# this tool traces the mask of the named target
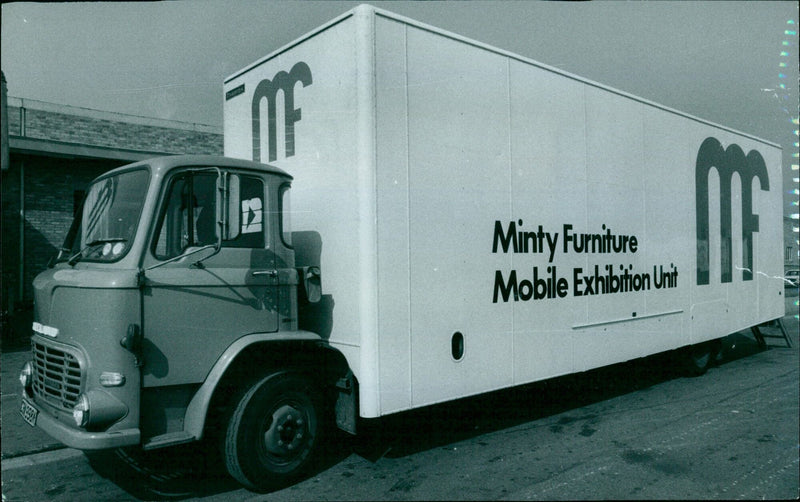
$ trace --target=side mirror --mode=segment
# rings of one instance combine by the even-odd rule
[[[310,303],[318,303],[321,299],[321,276],[319,267],[313,266],[311,267],[303,267],[302,272],[303,276],[303,280],[302,282],[305,293],[306,300]]]

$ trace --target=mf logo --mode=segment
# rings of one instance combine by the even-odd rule
[[[746,281],[752,280],[753,258],[752,233],[759,231],[759,217],[753,213],[752,202],[752,188],[754,178],[758,178],[761,190],[769,191],[769,180],[764,160],[756,150],[752,150],[746,155],[738,145],[732,144],[725,148],[714,138],[709,137],[702,144],[698,152],[696,163],[696,220],[697,252],[697,285],[709,285],[709,204],[708,183],[710,170],[715,167],[719,176],[720,225],[721,249],[721,283],[732,282],[732,216],[731,185],[733,174],[738,173],[741,185],[742,279]]]
[[[312,77],[311,72],[307,64],[303,62],[297,62],[289,72],[281,71],[276,74],[272,80],[264,79],[259,83],[254,92],[252,103],[252,144],[254,161],[262,161],[261,148],[261,102],[265,97],[267,102],[268,132],[268,161],[275,161],[277,157],[277,139],[276,98],[279,90],[283,92],[285,133],[285,156],[289,157],[295,155],[295,138],[294,133],[295,123],[301,120],[301,109],[294,109],[294,92],[295,84],[299,82],[304,87],[312,84]]]

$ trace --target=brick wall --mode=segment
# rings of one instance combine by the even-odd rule
[[[25,109],[25,137],[112,148],[176,154],[186,153],[220,155],[223,150],[222,134],[212,127],[151,119],[88,110],[70,107],[52,107],[48,111],[46,104],[17,100],[12,101],[18,101],[20,106],[10,105],[8,109],[9,121],[9,134],[13,136],[21,136],[21,108]]]

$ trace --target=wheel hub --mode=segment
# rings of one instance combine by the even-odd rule
[[[275,410],[272,416],[272,421],[264,436],[265,445],[268,452],[274,455],[281,456],[286,456],[298,451],[299,447],[306,441],[307,435],[307,425],[302,413],[297,409],[290,405],[284,405]]]

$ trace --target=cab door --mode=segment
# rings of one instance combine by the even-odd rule
[[[217,207],[217,184],[221,174],[212,170],[187,170],[172,175],[166,183],[148,257],[145,261],[145,280],[142,294],[144,347],[143,387],[155,387],[199,383],[203,381],[213,364],[233,341],[247,334],[278,331],[276,258],[269,248],[267,221],[264,216],[268,199],[264,179],[254,175],[236,175],[238,188],[231,191],[232,203],[242,210],[232,220],[219,252],[208,258],[220,232]]]

